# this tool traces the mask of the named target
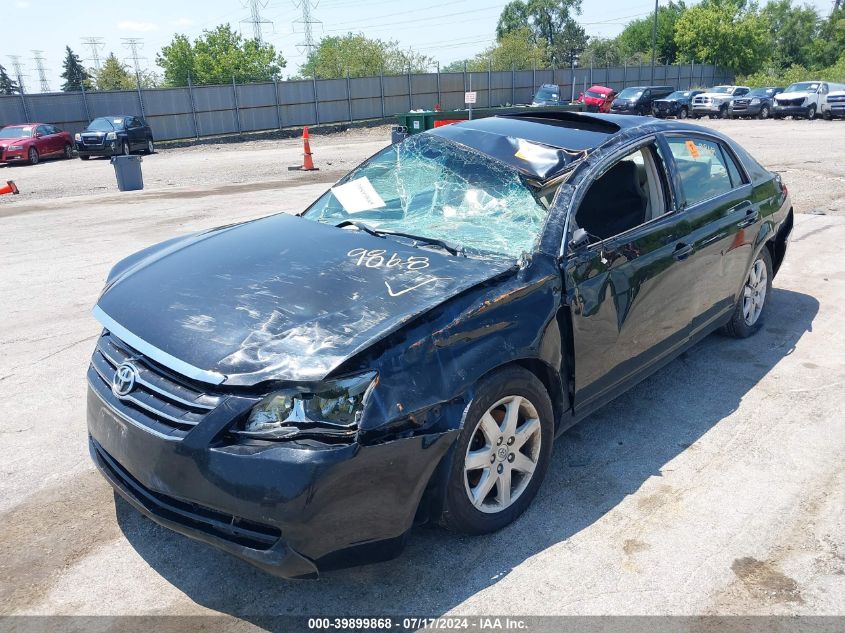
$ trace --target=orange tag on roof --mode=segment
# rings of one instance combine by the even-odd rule
[[[689,153],[693,159],[698,159],[700,155],[697,147],[692,140],[687,140],[685,143]]]

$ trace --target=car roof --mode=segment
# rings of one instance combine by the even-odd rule
[[[635,128],[644,126],[664,128],[668,130],[701,129],[687,124],[650,118],[597,113],[583,113],[564,111],[528,111],[465,121],[432,129],[425,133],[442,137],[479,151],[505,163],[531,178],[542,182],[555,177],[599,147],[607,143],[619,134],[631,130],[636,137]],[[531,146],[527,149],[523,146],[526,142]]]

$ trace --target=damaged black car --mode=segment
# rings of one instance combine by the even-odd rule
[[[103,475],[132,506],[161,525],[224,550],[278,576],[314,578],[323,570],[396,556],[416,523],[435,522],[460,533],[481,534],[504,528],[526,510],[544,479],[555,437],[717,329],[741,338],[759,329],[774,276],[785,258],[793,214],[786,186],[725,135],[684,123],[610,115],[533,112],[464,122],[419,134],[379,152],[342,179],[298,217],[284,213],[171,240],[132,255],[114,266],[93,312],[104,328],[88,369],[88,423],[90,452]]]

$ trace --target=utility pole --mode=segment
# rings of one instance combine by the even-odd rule
[[[43,56],[43,51],[39,50],[32,50],[33,60],[35,63],[39,78],[40,84],[40,89],[42,93],[50,92],[49,84],[46,75],[46,70],[43,64],[45,60]]]
[[[253,38],[259,45],[263,44],[262,24],[272,24],[272,21],[262,18],[260,11],[267,7],[267,0],[250,0],[243,5],[250,10],[250,17],[240,21],[244,23],[252,24]]]
[[[97,37],[87,37],[82,39],[82,44],[90,48],[90,57],[86,58],[85,61],[91,61],[95,70],[99,72],[101,68],[100,51],[105,45],[103,38]]]
[[[298,0],[298,2],[294,2],[295,6],[301,10],[301,17],[293,22],[294,25],[302,24],[303,40],[297,47],[301,53],[305,54],[307,60],[316,49],[316,45],[314,41],[313,26],[319,24],[323,23],[313,17],[312,10],[316,7],[316,3],[312,0]]]
[[[11,61],[16,77],[18,86],[22,95],[25,91],[25,88],[23,79],[25,75],[23,74],[21,60],[20,56],[16,55],[7,55]]]
[[[658,10],[659,0],[655,0],[655,5],[652,29],[652,49],[651,72],[651,85],[654,85],[655,79],[656,50],[657,34]]]

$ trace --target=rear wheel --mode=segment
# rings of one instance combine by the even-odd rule
[[[768,248],[764,247],[755,259],[750,269],[735,309],[731,319],[723,328],[724,333],[737,338],[746,338],[758,330],[762,323],[761,317],[766,300],[771,290],[772,278],[772,263]]]
[[[512,367],[498,372],[480,382],[456,446],[446,491],[444,508],[440,521],[443,526],[454,531],[470,534],[489,533],[505,527],[525,511],[535,495],[546,473],[552,449],[554,423],[551,402],[543,384],[530,372],[520,367]]]
[[[39,161],[39,155],[37,149],[34,147],[30,147],[28,151],[28,161],[30,165],[36,165]]]

